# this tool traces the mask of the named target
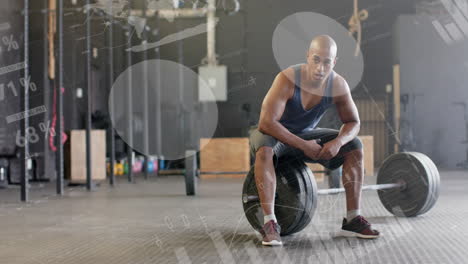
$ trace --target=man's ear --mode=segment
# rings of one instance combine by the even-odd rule
[[[335,66],[338,60],[338,57],[335,57],[334,62],[334,64]]]

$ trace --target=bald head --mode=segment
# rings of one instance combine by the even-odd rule
[[[312,40],[308,51],[306,56],[307,58],[307,68],[309,73],[312,81],[320,82],[325,80],[329,75],[333,69],[336,63],[337,47],[336,43],[330,36],[326,35],[319,35]]]
[[[324,52],[328,52],[331,57],[335,58],[337,54],[337,46],[335,41],[330,36],[326,35],[319,35],[314,38],[311,42],[310,46],[309,47],[309,51],[316,52],[320,51],[321,53]]]

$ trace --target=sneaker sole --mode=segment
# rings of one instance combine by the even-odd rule
[[[273,240],[269,242],[262,241],[262,245],[269,246],[280,246],[282,245],[282,241]]]
[[[338,235],[340,236],[347,237],[354,237],[366,239],[374,239],[379,237],[381,235],[366,235],[355,232],[345,230],[341,230]]]

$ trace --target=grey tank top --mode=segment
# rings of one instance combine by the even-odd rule
[[[332,71],[328,78],[323,97],[322,98],[319,104],[306,111],[303,107],[301,101],[301,88],[299,87],[301,83],[301,64],[291,66],[293,67],[295,74],[294,96],[287,101],[284,112],[279,122],[288,129],[291,133],[299,133],[314,129],[315,128],[326,111],[333,103],[332,98],[332,83],[334,72]]]

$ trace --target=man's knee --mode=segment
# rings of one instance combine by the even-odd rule
[[[359,137],[355,137],[355,138],[346,144],[342,147],[342,151],[346,153],[353,151],[360,152],[362,155],[363,144]],[[358,154],[359,156],[359,153]]]
[[[351,149],[352,148],[354,150],[361,149],[362,151],[363,145],[361,139],[358,137],[356,137],[348,143]]]
[[[263,162],[268,161],[273,159],[274,153],[272,148],[270,147],[263,146],[258,149],[256,153],[256,162],[258,161]]]
[[[350,159],[358,164],[362,163],[364,156],[363,149],[361,148],[359,149],[355,149],[350,151],[346,153],[345,154],[345,159]]]

